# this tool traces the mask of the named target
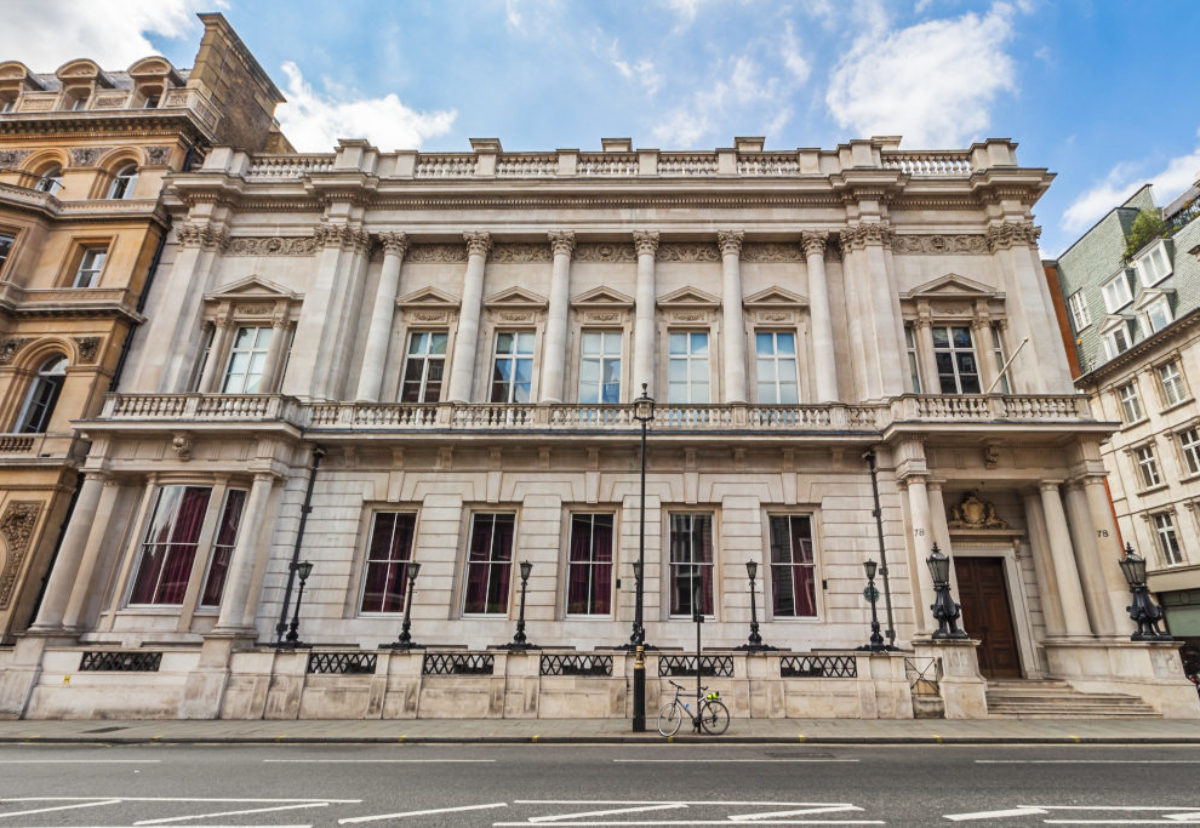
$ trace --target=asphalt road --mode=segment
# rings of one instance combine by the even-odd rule
[[[1173,825],[1200,824],[1200,747],[802,746],[741,746],[664,744],[653,746],[472,745],[418,746],[11,746],[0,748],[0,826],[281,826],[560,826],[821,825]]]

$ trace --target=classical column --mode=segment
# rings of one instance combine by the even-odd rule
[[[35,622],[30,628],[30,632],[48,632],[62,630],[64,618],[89,539],[98,515],[98,509],[107,476],[104,472],[88,471],[82,485],[67,529],[63,537]]]
[[[1041,500],[1037,492],[1030,491],[1023,494],[1028,537],[1032,552],[1035,570],[1038,580],[1039,594],[1047,635],[1052,636],[1062,636],[1065,630],[1060,590],[1054,565]]]
[[[197,388],[200,393],[219,393],[219,384],[224,354],[227,352],[230,338],[235,326],[231,317],[228,313],[222,313],[214,321],[214,329],[207,356]]]
[[[356,395],[358,401],[379,402],[394,317],[396,300],[399,291],[401,264],[408,245],[407,235],[403,233],[383,233],[379,238],[385,252],[375,301],[372,312]]]
[[[817,403],[839,402],[837,376],[837,357],[835,352],[824,259],[825,248],[829,235],[827,231],[802,233],[801,240],[807,264],[810,321],[812,333],[813,357],[815,372]]]
[[[1119,568],[1119,561],[1123,554],[1118,530],[1103,475],[1095,474],[1083,477],[1084,489],[1093,528],[1096,548],[1096,563],[1102,577],[1109,611],[1113,619],[1116,634],[1122,635],[1133,632],[1133,625],[1126,610],[1130,598],[1129,589]]]
[[[740,256],[744,235],[742,231],[726,230],[718,232],[718,240],[722,257],[722,311],[723,315],[722,330],[725,395],[725,403],[748,403],[745,337],[742,303],[742,291],[740,271]]]
[[[236,544],[231,556],[226,576],[219,617],[213,632],[229,634],[246,632],[246,616],[252,577],[259,549],[259,542],[266,516],[268,503],[275,478],[273,474],[259,472],[255,476],[243,514]]]
[[[277,375],[280,369],[289,345],[287,338],[289,317],[286,308],[281,308],[273,315],[271,338],[260,382],[259,393],[280,393],[281,379]]]
[[[562,403],[563,397],[564,371],[567,355],[568,324],[570,300],[570,277],[571,261],[575,245],[575,234],[571,231],[552,231],[548,234],[553,253],[553,267],[543,351],[540,401],[546,403]]]
[[[1096,533],[1093,525],[1088,502],[1082,482],[1072,481],[1066,484],[1066,508],[1077,566],[1080,576],[1086,607],[1093,631],[1099,635],[1113,635],[1116,630],[1110,607],[1096,542]]]
[[[978,361],[981,387],[981,392],[985,392],[995,384],[994,392],[998,392],[1002,389],[996,381],[998,375],[999,367],[995,361],[995,342],[990,317],[977,315],[972,322],[972,335]]]
[[[646,384],[650,395],[655,396],[656,312],[655,264],[660,235],[657,231],[634,231],[633,235],[638,257],[637,267],[636,304],[634,355],[634,387],[630,390],[635,396],[640,394],[642,385]]]
[[[923,475],[911,475],[901,480],[907,487],[910,507],[912,542],[916,554],[912,563],[917,575],[914,591],[915,628],[918,634],[931,632],[934,628],[930,607],[935,597],[933,581],[925,560],[931,552],[935,540],[929,495]],[[949,550],[941,550],[947,555]]]
[[[94,594],[95,588],[93,581],[95,569],[100,555],[101,549],[109,531],[107,517],[112,513],[120,488],[118,481],[110,478],[103,481],[103,490],[95,513],[102,517],[92,523],[81,558],[74,576],[73,583],[61,624],[64,629],[79,629],[81,619],[89,597]]]
[[[1044,481],[1039,484],[1046,527],[1063,610],[1065,633],[1069,635],[1090,635],[1091,631],[1065,513],[1057,481]]]
[[[464,282],[460,314],[454,348],[447,400],[451,402],[465,403],[470,401],[479,331],[483,285],[486,261],[491,247],[491,237],[488,232],[476,231],[463,234],[468,250],[468,260]]]
[[[940,376],[937,367],[931,319],[926,316],[921,316],[914,323],[918,349],[918,360],[921,373],[923,394],[941,394]]]
[[[850,351],[848,363],[856,382],[851,394],[852,400],[877,399],[880,395],[877,381],[869,363],[865,329],[870,325],[869,292],[861,283],[870,277],[860,272],[865,266],[856,250],[855,232],[848,228],[840,231],[839,240],[842,258],[842,269]]]

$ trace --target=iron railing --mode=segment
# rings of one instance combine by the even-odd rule
[[[824,656],[798,655],[796,656],[785,656],[781,659],[780,666],[781,678],[857,678],[857,662],[855,656]]]
[[[112,672],[158,672],[160,668],[163,652],[141,651],[84,651],[81,656],[79,671]]]
[[[422,668],[423,675],[492,675],[494,671],[494,656],[490,654],[474,653],[427,653],[424,657]]]
[[[687,656],[665,655],[659,657],[658,667],[659,677],[676,677],[697,676],[696,656]],[[733,678],[733,657],[728,655],[718,656],[701,656],[700,673],[703,676]]]
[[[377,662],[377,655],[372,653],[310,653],[307,664],[307,673],[319,675],[324,674],[340,675],[355,674],[375,674]]]
[[[612,677],[613,668],[613,657],[608,655],[580,655],[542,654],[540,662],[540,675],[548,676]]]

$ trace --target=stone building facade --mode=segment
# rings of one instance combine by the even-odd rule
[[[144,321],[142,300],[170,223],[159,198],[165,175],[193,164],[212,144],[233,144],[252,151],[290,148],[273,127],[272,110],[282,98],[220,15],[204,15],[205,32],[193,69],[180,71],[159,55],[144,58],[123,71],[109,71],[86,59],[70,61],[52,74],[39,74],[16,62],[0,63],[0,633],[0,642],[9,642],[32,621],[78,481],[88,443],[70,425],[73,420],[95,416],[118,371],[133,329]],[[223,80],[214,85],[214,66],[223,67]]]
[[[705,668],[739,716],[838,716],[987,715],[1003,680],[1058,680],[1063,693],[1101,692],[1148,713],[1195,717],[1200,709],[1172,648],[1132,643],[1099,446],[1114,428],[1074,392],[1039,263],[1031,209],[1053,176],[1018,164],[1012,143],[997,139],[958,151],[907,153],[891,137],[820,150],[766,151],[760,138],[709,152],[637,151],[627,139],[605,140],[602,152],[505,153],[497,139],[475,139],[470,154],[382,153],[363,141],[342,141],[333,155],[259,154],[216,148],[199,169],[171,176],[164,204],[175,222],[119,389],[76,425],[91,442],[78,503],[34,627],[7,656],[0,703],[8,716],[628,716],[631,659],[617,647],[630,639],[639,551],[639,426],[629,406],[644,388],[658,403],[648,433],[643,584],[653,704],[695,644],[694,610],[704,613]],[[924,560],[935,542],[955,560],[954,589],[975,644],[931,641],[933,586]],[[901,652],[856,653],[871,631],[862,564],[887,556],[879,612]],[[312,563],[298,618],[302,652],[271,647],[297,605],[296,562]],[[752,618],[752,582],[760,631],[773,653],[742,652]],[[522,613],[535,651],[500,651]],[[407,609],[419,650],[391,650]],[[406,608],[409,564],[421,564]],[[533,565],[525,590],[519,563]]]
[[[1052,264],[1068,317],[1063,332],[1068,347],[1077,353],[1080,372],[1075,385],[1089,397],[1093,409],[1120,427],[1101,445],[1121,537],[1148,560],[1149,586],[1163,606],[1168,630],[1183,643],[1187,672],[1200,682],[1200,513],[1200,411],[1191,386],[1200,380],[1200,223],[1200,183],[1162,209],[1155,205],[1148,185],[1102,219]],[[1146,209],[1166,219],[1166,234],[1126,257],[1126,248],[1134,220]]]

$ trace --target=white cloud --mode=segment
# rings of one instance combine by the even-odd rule
[[[296,63],[288,62],[281,67],[288,80],[285,94],[289,103],[280,106],[275,112],[284,133],[300,151],[331,151],[339,138],[365,138],[384,151],[399,148],[418,148],[423,141],[446,133],[451,129],[457,114],[454,110],[419,113],[405,106],[394,92],[374,99],[351,99],[340,97],[336,100],[319,94],[305,81]]]
[[[1173,158],[1157,173],[1147,178],[1139,174],[1138,170],[1146,168],[1144,164],[1121,163],[1114,167],[1102,181],[1078,196],[1064,212],[1060,225],[1067,231],[1078,232],[1088,227],[1110,210],[1120,205],[1145,183],[1152,185],[1157,203],[1164,206],[1193,184],[1200,175],[1200,144],[1191,153]]]
[[[37,2],[13,2],[5,4],[3,24],[0,29],[0,60],[20,60],[36,72],[51,72],[69,60],[87,57],[109,70],[123,70],[140,58],[158,53],[146,36],[152,34],[171,39],[198,35],[200,25],[194,13],[226,8],[224,0],[53,0]]]
[[[694,20],[700,7],[706,0],[666,0],[666,4],[670,9],[681,17],[683,22],[688,23]]]
[[[637,82],[641,85],[648,96],[653,97],[662,85],[662,77],[653,61],[644,59],[632,64],[623,59],[619,47],[619,41],[614,39],[608,49],[608,57],[612,64],[625,79]]]
[[[799,42],[795,34],[794,27],[791,21],[786,21],[783,38],[782,55],[786,67],[791,72],[797,83],[802,84],[806,82],[811,73],[811,66],[801,53]]]
[[[506,0],[505,11],[506,9],[506,22],[510,28],[517,29],[521,28],[521,17],[519,9],[518,0]]]
[[[997,2],[983,17],[971,12],[957,19],[928,21],[905,29],[861,36],[840,60],[831,77],[825,103],[841,127],[853,129],[858,136],[902,134],[908,147],[959,146],[990,125],[990,106],[1000,92],[1015,90],[1015,65],[1003,48],[1012,34],[1012,6]]]
[[[728,67],[726,77],[704,85],[685,99],[683,104],[664,114],[653,130],[653,136],[662,148],[693,148],[703,139],[713,137],[717,127],[732,126],[733,130],[744,129],[748,121],[782,126],[792,114],[785,102],[791,89],[774,76],[764,77],[761,66],[751,58],[743,55],[722,60],[722,67]],[[764,105],[772,117],[768,120],[762,113]]]

